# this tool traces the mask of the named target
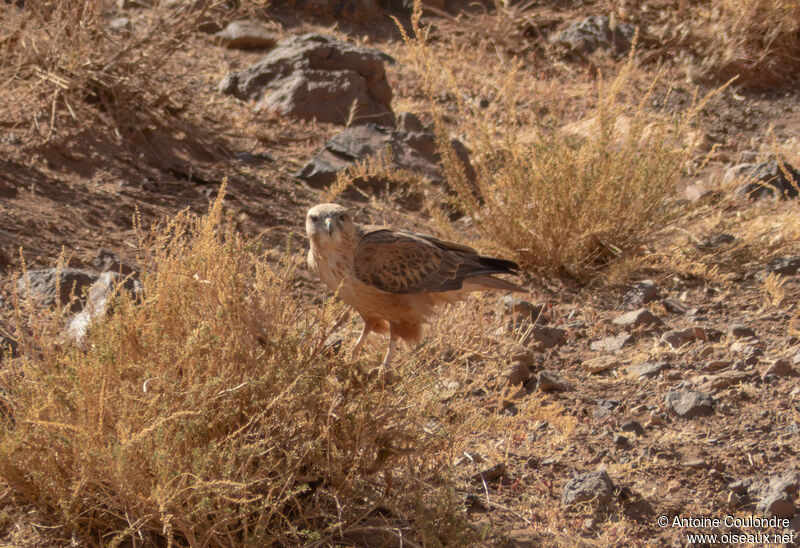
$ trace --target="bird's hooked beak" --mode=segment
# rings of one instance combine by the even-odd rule
[[[333,227],[332,219],[328,218],[325,221],[325,226],[330,236],[332,235]]]

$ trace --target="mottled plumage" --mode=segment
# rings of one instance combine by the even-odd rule
[[[364,320],[364,329],[353,350],[354,355],[359,351],[367,334],[372,331],[390,332],[389,348],[383,363],[387,366],[392,358],[397,337],[411,341],[419,339],[422,322],[432,314],[436,305],[455,302],[471,291],[486,290],[525,291],[516,284],[497,278],[492,274],[513,273],[520,268],[512,261],[480,255],[472,248],[426,235],[380,227],[361,227],[354,224],[346,209],[336,204],[321,204],[309,209],[306,221],[306,230],[310,240],[308,265],[343,301],[357,310]]]

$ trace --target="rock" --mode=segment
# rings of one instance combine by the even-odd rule
[[[721,233],[706,239],[696,245],[699,250],[706,251],[714,251],[721,247],[729,245],[735,242],[736,238],[732,235],[727,233]]]
[[[483,470],[470,477],[473,482],[492,482],[501,478],[506,472],[507,467],[505,463],[501,462],[489,468]]]
[[[788,519],[793,517],[797,511],[796,507],[791,496],[785,492],[771,492],[762,499],[755,509],[769,517],[775,517]]]
[[[117,17],[110,20],[108,26],[110,30],[118,32],[131,28],[131,20],[127,17]]]
[[[277,44],[275,37],[271,31],[258,23],[248,20],[238,20],[230,23],[222,30],[214,34],[214,36],[218,42],[228,48],[235,49],[250,49],[271,48]]]
[[[644,429],[641,424],[637,421],[633,420],[629,420],[621,424],[620,428],[624,432],[631,432],[638,436],[643,436],[645,433]]]
[[[691,327],[681,330],[674,330],[663,333],[660,340],[663,343],[667,344],[673,348],[679,348],[697,339],[697,333],[695,328]]]
[[[530,330],[530,334],[523,342],[523,344],[529,345],[539,350],[544,350],[558,346],[565,342],[566,330],[558,328],[543,326],[533,326]]]
[[[423,132],[431,133],[431,131],[425,127],[417,115],[409,112],[400,113],[397,118],[396,128],[401,131],[409,133],[425,133]]]
[[[620,364],[619,360],[607,355],[603,355],[592,359],[585,360],[582,365],[589,373],[595,374],[607,371],[618,367]]]
[[[662,321],[648,310],[644,308],[641,308],[622,315],[614,319],[612,323],[619,326],[635,328],[641,326],[651,326],[663,325]]]
[[[713,360],[706,363],[705,368],[708,371],[712,372],[716,372],[721,370],[726,369],[732,365],[732,360]]]
[[[484,502],[482,498],[474,494],[468,494],[465,499],[465,506],[468,513],[479,512],[487,512],[489,509]]]
[[[731,370],[720,374],[700,385],[699,389],[711,392],[718,392],[740,383],[749,381],[753,379],[753,375],[751,373],[735,370]]]
[[[797,185],[800,185],[800,172],[787,163],[783,162],[783,169],[778,161],[774,159],[768,162],[753,165],[744,164],[730,168],[740,177],[744,177],[747,181],[738,188],[737,192],[748,197],[753,200],[776,196],[781,199],[796,198],[799,194]],[[784,169],[786,170],[794,182],[787,178]],[[724,180],[730,176],[726,173]]]
[[[322,354],[327,357],[332,357],[341,354],[344,348],[345,338],[335,332],[327,337],[323,344]]]
[[[739,495],[743,495],[747,493],[748,489],[752,486],[756,479],[752,477],[748,477],[743,479],[732,482],[728,484],[728,489],[735,493]]]
[[[4,331],[5,330],[0,329],[0,359],[8,355],[11,357],[16,357],[18,354],[18,344],[16,340],[11,336]]]
[[[714,406],[714,401],[712,397],[706,394],[697,391],[687,390],[672,390],[666,394],[665,401],[668,410],[680,417],[688,419],[703,416],[707,416],[713,414]]]
[[[613,500],[615,487],[606,471],[602,471],[590,472],[576,475],[570,480],[565,485],[562,492],[561,503],[564,507],[569,507],[584,503],[592,503],[607,504]]]
[[[661,362],[646,362],[636,365],[629,366],[626,371],[631,375],[640,378],[656,378],[662,371],[668,367],[667,362],[659,361]]]
[[[522,320],[526,320],[534,323],[541,319],[543,314],[544,306],[540,305],[536,305],[513,295],[506,295],[501,301],[502,308],[506,313],[510,313],[516,316]]]
[[[642,280],[644,281],[637,282],[625,296],[623,299],[623,307],[627,309],[639,308],[643,305],[653,301],[658,298],[658,286],[651,280]]]
[[[765,377],[768,375],[783,376],[792,376],[795,372],[789,360],[784,358],[781,358],[776,360],[765,369],[762,376]]]
[[[554,391],[569,391],[573,389],[556,374],[545,370],[539,372],[537,379],[537,385],[539,390],[543,392]]]
[[[572,23],[562,31],[551,38],[551,42],[567,48],[571,51],[583,54],[590,54],[599,49],[611,50],[614,54],[621,55],[627,53],[630,49],[635,30],[633,26],[623,23],[617,24],[613,30],[610,25],[610,19],[606,16],[591,16]]]
[[[729,339],[751,337],[755,337],[755,330],[748,326],[740,324],[731,324],[728,328],[727,332],[727,336]]]
[[[19,294],[23,299],[27,298],[32,299],[42,306],[54,306],[58,300],[61,305],[67,305],[70,301],[71,294],[78,299],[70,308],[74,311],[80,310],[83,290],[98,280],[99,274],[93,271],[66,267],[61,269],[53,268],[29,271],[18,280],[17,287]]]
[[[67,330],[70,336],[78,343],[82,342],[91,323],[98,318],[104,316],[107,312],[108,302],[118,288],[129,292],[134,295],[140,295],[142,290],[141,285],[136,279],[123,277],[119,273],[110,271],[102,273],[99,278],[88,290],[86,304],[81,312],[73,316],[67,323]]]
[[[147,7],[152,6],[153,2],[152,0],[117,0],[116,4],[119,9],[125,9]]]
[[[141,267],[129,261],[123,259],[116,253],[105,248],[99,248],[92,262],[92,266],[100,273],[110,271],[119,273],[125,276],[131,275],[137,278],[141,273]]]
[[[592,351],[617,352],[626,344],[633,340],[633,336],[628,333],[624,332],[614,337],[609,337],[596,341],[592,342],[590,346]]]
[[[521,385],[526,383],[529,379],[531,375],[529,366],[521,362],[515,362],[504,371],[503,376],[508,385]]]
[[[613,443],[618,446],[626,446],[630,443],[627,437],[621,434],[615,434],[612,439]]]
[[[369,157],[377,161],[390,161],[395,168],[411,172],[433,183],[444,183],[444,176],[440,165],[441,159],[436,149],[435,136],[431,133],[408,133],[369,123],[365,125],[349,127],[326,142],[322,150],[293,175],[315,188],[322,188],[334,182],[338,173]],[[457,141],[452,139],[451,143],[462,162],[469,180],[474,180],[475,173],[471,166],[466,148]],[[357,181],[358,185],[373,190],[379,190],[385,186],[385,181],[380,179],[365,181]]]
[[[219,85],[219,91],[242,100],[257,101],[256,110],[276,112],[285,117],[339,124],[350,121],[355,124],[373,123],[393,126],[394,116],[391,108],[392,90],[386,78],[385,63],[394,61],[391,57],[377,50],[345,43],[324,35],[310,33],[283,40],[259,62],[241,71],[228,74]]]
[[[800,257],[784,257],[771,261],[760,275],[756,277],[761,279],[766,278],[767,275],[772,274],[786,276],[792,276],[797,275],[800,270]]]
[[[678,314],[685,314],[689,311],[689,307],[685,304],[677,299],[671,298],[667,298],[660,301],[667,311]]]

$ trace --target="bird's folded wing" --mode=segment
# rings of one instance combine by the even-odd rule
[[[410,294],[451,291],[461,289],[466,278],[501,272],[503,271],[480,262],[483,258],[470,248],[454,243],[452,248],[445,247],[449,243],[408,232],[384,229],[365,233],[355,252],[353,263],[356,278],[362,282],[388,292]]]

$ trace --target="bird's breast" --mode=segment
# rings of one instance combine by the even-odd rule
[[[352,275],[352,260],[347,261],[347,257],[339,255],[320,253],[312,249],[309,254],[308,261],[310,267],[331,290],[335,291],[341,285],[342,281]]]

